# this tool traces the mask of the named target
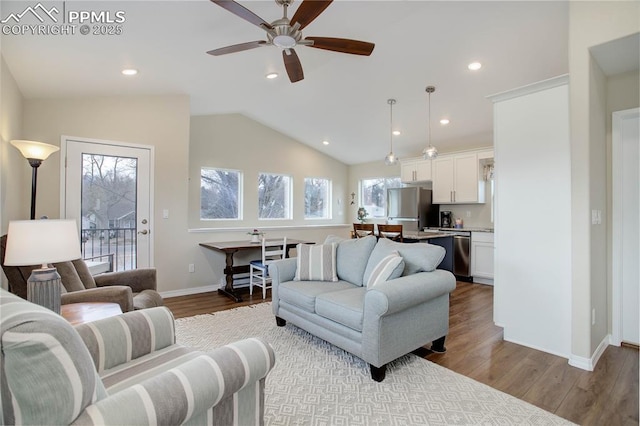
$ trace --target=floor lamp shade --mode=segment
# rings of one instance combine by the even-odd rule
[[[19,266],[42,265],[41,269],[34,269],[27,282],[28,286],[27,299],[59,313],[60,307],[61,281],[56,269],[46,264],[77,259],[81,257],[80,244],[76,220],[30,220],[28,221],[11,221],[8,228],[7,239],[7,244],[4,263],[8,266]]]

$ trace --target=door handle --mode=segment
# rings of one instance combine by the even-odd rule
[[[143,230],[138,232],[138,234],[146,235],[150,232],[149,231],[145,229]]]

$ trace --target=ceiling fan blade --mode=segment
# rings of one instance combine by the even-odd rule
[[[294,25],[296,22],[300,24],[300,29],[304,28],[316,18],[331,4],[333,0],[304,0],[297,9],[291,21],[291,25]]]
[[[304,79],[304,75],[301,63],[297,55],[293,49],[283,49],[282,51],[285,68],[289,77],[290,81],[293,83]]]
[[[214,3],[239,17],[261,28],[266,29],[274,29],[271,25],[255,14],[243,6],[232,0],[210,0]]]
[[[207,53],[214,56],[218,56],[233,53],[260,47],[267,44],[267,42],[262,40],[258,40],[260,41],[255,41],[233,45],[220,48],[209,51]]]
[[[311,47],[333,51],[366,56],[370,56],[376,44],[355,40],[339,38],[321,37],[306,37],[305,40],[311,40],[315,43],[307,46]]]

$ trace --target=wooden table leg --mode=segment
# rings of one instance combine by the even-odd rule
[[[236,302],[243,302],[242,298],[235,293],[233,285],[233,256],[234,252],[230,251],[226,251],[226,266],[224,271],[226,276],[226,283],[224,288],[218,289],[218,293],[226,296],[230,298]]]

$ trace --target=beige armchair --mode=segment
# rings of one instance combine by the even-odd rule
[[[119,304],[123,312],[164,305],[162,298],[156,290],[156,271],[153,267],[126,271],[113,272],[92,276],[85,262],[81,258],[73,261],[58,263],[54,264],[60,274],[63,287],[61,299],[62,304],[90,302],[111,302]],[[27,282],[32,270],[41,267],[38,265],[17,267],[4,265],[6,242],[6,234],[0,238],[0,262],[9,284],[9,291],[25,299],[27,298]]]

